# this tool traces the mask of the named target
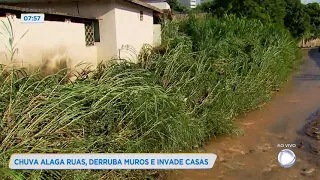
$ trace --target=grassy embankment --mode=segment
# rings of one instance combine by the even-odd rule
[[[72,83],[66,83],[65,71],[49,76],[43,77],[40,72],[27,75],[20,70],[9,70],[3,65],[0,70],[0,162],[0,179],[86,179],[91,178],[114,179],[133,178],[144,179],[153,175],[151,171],[15,171],[8,169],[8,160],[11,153],[64,153],[147,152],[185,152],[194,150],[211,137],[217,135],[242,133],[232,122],[237,115],[255,108],[269,100],[273,92],[283,84],[294,67],[298,51],[297,44],[290,36],[287,31],[255,21],[226,17],[220,20],[211,17],[203,19],[192,17],[182,21],[164,22],[163,45],[156,49],[147,49],[140,55],[140,64],[116,63],[98,68],[89,78],[79,79]]]

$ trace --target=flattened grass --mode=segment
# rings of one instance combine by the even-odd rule
[[[3,160],[2,168],[7,166],[7,162],[10,154],[26,152],[31,153],[79,153],[153,152],[178,152],[196,144],[198,136],[189,136],[197,133],[198,127],[183,111],[183,103],[164,91],[162,87],[154,83],[152,76],[148,70],[132,68],[125,64],[109,66],[107,70],[95,77],[69,84],[62,84],[57,79],[58,74],[39,79],[36,74],[27,75],[13,80],[14,92],[13,99],[10,106],[8,101],[10,94],[10,88],[9,84],[11,74],[6,78],[1,74],[5,80],[1,89],[2,98],[1,105],[2,119],[0,153]],[[24,172],[27,173],[36,174],[42,172]]]

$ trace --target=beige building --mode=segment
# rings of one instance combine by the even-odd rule
[[[199,0],[179,0],[178,2],[183,6],[189,9],[189,8],[194,9],[192,8],[196,8],[197,4],[199,4]]]
[[[131,60],[135,60],[141,48],[144,44],[157,45],[160,43],[161,30],[160,25],[155,23],[155,17],[163,11],[149,4],[136,0],[102,0],[98,1],[84,0],[79,1],[65,0],[17,0],[15,4],[10,3],[5,5],[0,5],[0,19],[8,24],[6,17],[10,14],[15,16],[10,16],[15,34],[15,41],[19,41],[16,47],[15,64],[26,66],[38,66],[40,65],[44,67],[65,66],[72,68],[82,63],[90,64],[96,66],[99,61],[109,60],[112,58],[121,58]],[[0,37],[0,63],[6,64],[11,60],[7,57],[11,54],[7,50],[9,37],[1,27],[1,31],[4,35]],[[43,23],[22,23],[21,14],[25,13],[44,13],[45,19]],[[23,34],[23,38],[19,40]]]

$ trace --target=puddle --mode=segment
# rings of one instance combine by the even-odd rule
[[[289,81],[281,91],[275,95],[272,101],[267,104],[260,109],[244,115],[238,119],[239,126],[243,128],[245,135],[238,137],[234,137],[226,136],[213,139],[205,145],[201,152],[204,152],[217,154],[217,160],[214,166],[211,170],[186,170],[169,173],[168,180],[213,180],[217,179],[222,180],[240,180],[257,179],[264,180],[275,179],[320,180],[320,156],[319,152],[320,134],[320,109],[320,77],[320,55],[315,48],[314,50],[307,51],[300,69]],[[286,169],[280,166],[277,159],[278,153],[283,149],[290,149],[296,154],[297,160],[293,167]],[[296,144],[296,147],[288,147],[284,148],[278,147],[279,144]]]

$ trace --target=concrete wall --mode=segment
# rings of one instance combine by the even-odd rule
[[[116,12],[116,29],[117,47],[119,51],[120,57],[121,58],[132,60],[136,60],[138,54],[144,44],[153,44],[153,11],[145,8],[137,8],[137,6],[133,4],[124,2],[122,1],[118,1]],[[143,21],[140,20],[140,11],[144,12],[143,13]]]
[[[95,65],[97,62],[97,48],[94,46],[87,47],[85,43],[85,29],[84,24],[76,23],[59,22],[45,21],[44,23],[34,24],[23,24],[20,19],[14,18],[11,21],[13,25],[13,29],[16,35],[15,40],[17,50],[17,54],[15,56],[15,65],[27,67],[32,66],[42,66],[47,71],[57,68],[67,66],[71,68],[81,63],[89,63]],[[0,36],[0,63],[6,64],[11,63],[6,59],[6,55],[10,56],[10,52],[4,47],[9,45],[8,40],[9,37],[7,32],[2,28],[0,28],[1,33],[5,34],[5,36]],[[8,21],[6,17],[1,17],[0,20],[2,20],[8,24]],[[27,32],[24,37],[19,41],[20,37],[26,32]]]
[[[304,40],[300,41],[298,45],[298,46],[303,48],[312,47],[319,47],[320,45],[320,39],[316,38],[318,39]]]
[[[154,36],[153,40],[153,44],[154,46],[158,46],[161,45],[161,24],[154,24],[153,27],[154,28],[153,31],[153,38]]]

